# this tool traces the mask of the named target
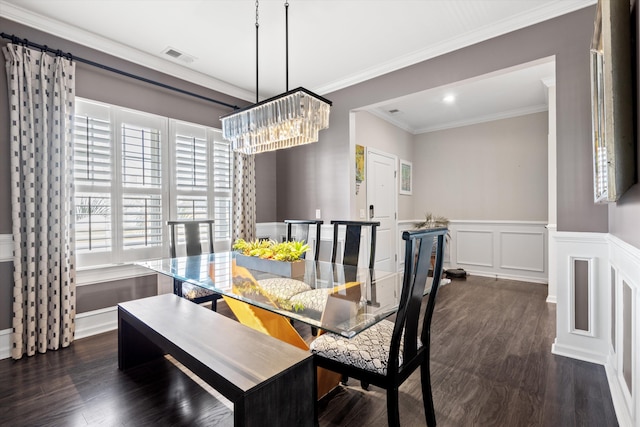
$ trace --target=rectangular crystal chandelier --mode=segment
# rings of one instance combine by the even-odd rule
[[[318,134],[320,130],[328,128],[331,101],[300,87],[221,117],[223,137],[231,142],[233,150],[246,154],[255,154],[307,144],[318,141]]]

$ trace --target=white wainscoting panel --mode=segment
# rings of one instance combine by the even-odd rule
[[[483,230],[464,228],[456,229],[456,263],[459,265],[464,265],[486,267],[493,268],[494,264],[494,245],[493,232],[489,230]]]
[[[634,247],[614,236],[608,235],[609,249],[608,259],[610,266],[608,273],[612,268],[615,272],[615,349],[611,344],[611,339],[608,347],[609,351],[605,368],[618,421],[621,426],[640,426],[640,316],[637,311],[640,306],[640,249]],[[628,387],[623,370],[624,347],[630,348],[631,375],[632,385]],[[631,292],[631,300],[626,302],[626,307],[630,309],[630,330],[625,332],[624,319],[624,287],[628,287]],[[606,289],[610,292],[611,278]],[[607,326],[611,331],[611,322],[607,321]],[[611,318],[610,311],[607,315]]]
[[[529,271],[545,272],[545,232],[500,231],[501,259],[500,268]]]
[[[284,240],[286,237],[287,230],[285,222],[272,222],[266,223],[256,223],[256,237],[261,239],[262,238],[266,238],[280,242]]]
[[[76,317],[76,326],[75,339],[79,339],[117,329],[118,325],[117,318],[117,306],[115,306],[78,314]]]
[[[8,262],[13,260],[13,240],[11,234],[0,234],[0,262]]]
[[[449,262],[451,268],[461,267],[470,274],[539,283],[548,283],[548,247],[546,226],[545,222],[533,221],[457,221],[450,221],[450,243],[451,255]]]
[[[10,336],[12,329],[6,329],[0,331],[0,360],[9,358],[11,354],[10,352],[11,348],[11,341]]]
[[[552,347],[552,353],[596,363],[605,364],[610,346],[610,299],[608,247],[607,234],[599,233],[557,232],[555,236],[558,253],[557,292],[557,307],[556,338]],[[589,299],[593,303],[590,315],[590,324],[594,326],[589,335],[574,330],[574,312],[579,309],[574,306],[574,297],[573,262],[577,259],[584,259],[591,260],[590,280],[594,285]],[[590,309],[584,306],[580,309]]]
[[[546,227],[547,231],[548,257],[547,255],[548,265],[548,291],[547,302],[552,303],[557,303],[557,265],[558,265],[555,235],[557,228],[556,224],[549,224]]]
[[[452,220],[449,225],[450,230],[445,253],[445,268],[462,268],[469,274],[547,284],[549,279],[547,266],[548,260],[546,223],[535,221],[492,221]],[[404,245],[401,236],[403,231],[412,229],[421,220],[398,221],[398,271],[402,271],[404,266]]]
[[[569,289],[569,306],[570,332],[573,334],[582,335],[590,337],[595,337],[594,325],[596,309],[595,304],[596,270],[597,259],[591,257],[590,258],[569,256],[569,279],[568,283]],[[576,307],[576,289],[577,283],[576,266],[576,262],[586,262],[588,272],[587,283],[587,302],[586,307]],[[577,315],[578,310],[587,311],[588,325],[586,330],[577,329],[575,320]]]

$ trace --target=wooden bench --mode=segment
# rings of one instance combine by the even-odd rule
[[[119,369],[124,370],[151,360],[169,354],[234,403],[234,426],[313,426],[316,420],[315,389],[315,371],[311,354],[274,338],[256,331],[233,320],[172,294],[165,294],[118,304],[118,345]]]

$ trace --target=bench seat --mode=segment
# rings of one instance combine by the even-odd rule
[[[159,357],[169,354],[234,403],[234,426],[268,425],[275,426],[310,426],[315,424],[315,372],[311,354],[267,335],[263,334],[224,316],[172,294],[165,294],[118,304],[118,345],[119,369],[124,370]]]

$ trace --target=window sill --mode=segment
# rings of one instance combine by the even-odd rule
[[[104,265],[78,268],[76,274],[76,282],[77,286],[82,286],[127,279],[156,274],[156,273],[144,267],[133,264],[116,264],[112,265]]]

